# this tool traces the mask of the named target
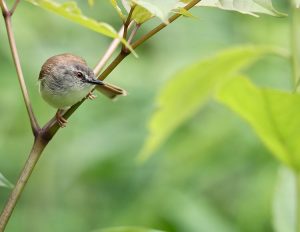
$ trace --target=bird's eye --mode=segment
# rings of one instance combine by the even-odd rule
[[[81,72],[77,72],[76,75],[78,78],[83,78],[83,73]]]

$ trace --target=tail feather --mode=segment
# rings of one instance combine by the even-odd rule
[[[127,92],[123,89],[116,86],[108,83],[104,83],[104,85],[97,85],[95,89],[99,91],[106,96],[111,99],[113,99],[118,96],[126,96],[127,94]]]

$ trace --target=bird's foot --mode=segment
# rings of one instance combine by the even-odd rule
[[[86,97],[88,99],[93,100],[97,98],[98,97],[91,92],[90,91]]]
[[[64,118],[63,117],[61,114],[61,112],[62,111],[58,110],[55,116],[56,116],[57,123],[58,123],[61,128],[67,127],[66,126],[66,125],[68,121]]]

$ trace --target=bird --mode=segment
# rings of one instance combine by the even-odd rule
[[[86,61],[81,57],[68,53],[63,53],[51,57],[45,61],[41,68],[38,79],[39,83],[39,91],[41,96],[48,104],[57,109],[55,116],[60,127],[65,127],[68,121],[63,117],[62,113],[72,106],[85,98],[94,99],[95,97],[91,91],[95,88],[108,97],[112,99],[119,95],[127,96],[127,92],[123,89],[116,86],[97,79],[92,69],[88,66]]]

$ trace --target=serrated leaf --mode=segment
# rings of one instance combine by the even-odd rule
[[[179,0],[136,0],[132,0],[134,3],[146,9],[153,15],[161,19],[163,22],[168,23],[168,17],[170,13],[171,13],[173,9],[176,9],[177,5],[179,2]]]
[[[93,232],[163,232],[163,231],[151,229],[144,228],[138,227],[114,227],[116,228],[111,228],[103,229],[95,231]]]
[[[279,169],[277,182],[275,192],[273,203],[273,223],[274,231],[279,232],[296,232],[296,206],[297,202],[296,189],[296,180],[297,182],[296,173],[284,166]]]
[[[242,69],[248,66],[263,55],[271,51],[269,48],[247,46],[235,48],[222,52],[213,57],[203,60],[197,62],[176,73],[163,88],[158,95],[157,100],[158,109],[151,117],[148,125],[150,133],[145,143],[139,156],[139,159],[144,160],[148,158],[168,137],[175,129],[195,114],[204,104],[216,89],[219,84],[225,80],[232,78],[234,75]]]
[[[110,0],[111,5],[113,6],[122,20],[125,21],[126,17],[123,13],[117,2],[117,0]]]
[[[0,187],[14,188],[13,187],[13,185],[4,177],[2,173],[0,173]]]
[[[202,0],[201,2],[196,5],[201,6],[215,7],[226,10],[237,11],[244,14],[249,14],[255,16],[259,16],[255,13],[260,13],[267,14],[280,17],[285,15],[276,10],[273,6],[271,0]]]
[[[258,17],[257,13],[268,14],[274,16],[281,17],[286,15],[284,14],[279,12],[273,7],[272,0],[200,0],[202,1],[195,6],[212,7],[214,7],[219,8],[225,10],[236,11],[245,14],[247,14]],[[182,3],[187,3],[191,1],[192,0],[181,0]],[[298,1],[300,0],[296,0],[294,1]]]
[[[278,160],[296,170],[300,170],[300,129],[300,108],[296,106],[300,106],[300,94],[284,92],[278,90],[255,87],[249,80],[242,78],[238,78],[230,82],[221,88],[218,99],[247,121],[250,126],[254,129],[256,133],[266,146]]]
[[[67,2],[60,4],[54,1],[50,0],[25,0],[32,4],[57,14],[66,18],[72,21],[101,34],[112,38],[120,38],[120,39],[129,49],[136,57],[136,54],[130,46],[124,39],[120,37],[114,28],[108,24],[103,22],[99,22],[82,14],[82,13],[76,2]]]

